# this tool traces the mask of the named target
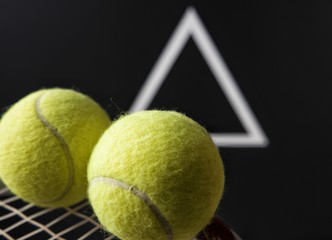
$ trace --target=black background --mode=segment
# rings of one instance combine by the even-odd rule
[[[332,202],[331,185],[332,181],[331,136],[332,44],[332,1],[292,1],[288,3],[248,1],[109,1],[93,0],[68,1],[62,0],[50,1],[0,0],[0,107],[3,111],[10,105],[28,93],[43,87],[63,87],[74,88],[93,97],[114,117],[120,113],[128,110],[143,83],[177,24],[188,6],[194,6],[200,16],[270,141],[267,148],[220,148],[226,168],[226,189],[218,212],[244,240],[289,239],[332,239]],[[193,41],[190,39],[150,107],[173,109],[185,112],[212,131],[229,132],[241,132],[243,129]]]

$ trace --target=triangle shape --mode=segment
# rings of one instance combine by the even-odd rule
[[[188,7],[178,25],[168,41],[166,45],[139,92],[130,109],[131,112],[147,109],[151,103],[174,64],[191,36],[200,52],[225,95],[246,132],[244,133],[209,133],[218,147],[264,147],[268,145],[268,139],[253,113],[243,94],[240,90],[226,64],[205,27],[196,10],[192,7]]]

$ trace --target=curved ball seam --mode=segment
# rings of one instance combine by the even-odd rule
[[[37,117],[43,124],[47,129],[49,129],[59,142],[65,154],[67,160],[69,172],[68,177],[68,181],[66,186],[63,192],[58,196],[52,199],[47,201],[43,201],[43,203],[47,203],[59,200],[60,199],[69,192],[74,183],[74,174],[73,159],[70,152],[69,147],[64,138],[60,133],[58,129],[49,122],[43,114],[42,111],[41,106],[41,102],[42,98],[46,95],[46,93],[42,93],[37,99],[35,103],[35,109]]]
[[[99,182],[101,182],[105,183],[109,185],[113,185],[129,191],[137,197],[141,199],[145,204],[147,204],[155,216],[164,228],[168,240],[172,240],[173,238],[173,232],[169,222],[167,220],[163,215],[160,210],[157,206],[150,198],[146,193],[140,190],[136,187],[132,186],[127,183],[117,179],[109,177],[97,176],[99,177],[94,177],[90,182],[90,186],[91,186]]]

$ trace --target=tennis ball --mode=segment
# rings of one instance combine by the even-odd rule
[[[152,110],[138,112],[124,116],[115,122],[106,130],[93,151],[88,167],[88,179],[89,183],[88,196],[95,213],[101,223],[106,229],[122,239],[129,240],[143,239],[148,240],[190,240],[202,229],[206,226],[214,215],[222,194],[224,186],[224,172],[221,158],[218,150],[206,130],[196,122],[182,114],[172,111],[162,111]]]
[[[95,143],[110,124],[110,119],[104,110],[95,102],[87,96],[73,90],[55,88],[40,90],[32,93],[25,97],[9,108],[2,118],[0,124],[0,176],[11,191],[23,199],[36,205],[44,207],[57,207],[70,205],[78,202],[86,198],[87,184],[86,174],[88,161]]]

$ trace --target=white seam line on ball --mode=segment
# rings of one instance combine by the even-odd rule
[[[160,223],[161,223],[166,233],[167,237],[168,240],[172,240],[173,238],[173,232],[169,222],[166,219],[163,215],[158,207],[153,202],[146,193],[140,190],[136,187],[128,184],[127,183],[120,180],[109,177],[104,177],[100,176],[98,177],[94,177],[90,182],[90,187],[98,182],[103,182],[107,184],[116,186],[129,191],[142,200],[146,204],[147,204]]]
[[[41,121],[46,128],[49,129],[59,142],[65,154],[67,160],[68,166],[68,173],[69,171],[68,177],[68,181],[66,187],[62,193],[58,196],[50,200],[44,201],[42,202],[46,203],[55,201],[61,199],[64,195],[68,193],[71,188],[73,184],[73,177],[74,173],[73,163],[73,159],[70,152],[68,145],[65,140],[56,127],[55,127],[50,123],[48,121],[44,115],[43,115],[41,107],[41,101],[43,97],[44,97],[46,93],[42,93],[37,99],[35,103],[35,109],[37,114],[37,118]]]

